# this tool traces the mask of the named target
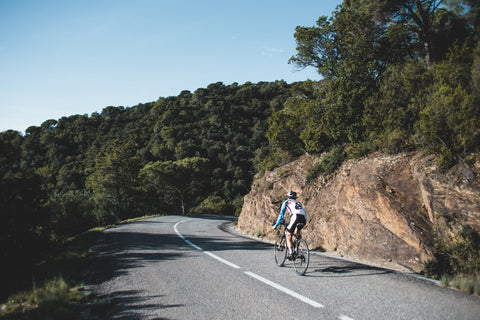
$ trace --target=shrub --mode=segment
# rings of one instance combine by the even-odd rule
[[[441,280],[441,284],[446,287],[451,287],[470,294],[480,295],[480,276],[459,275],[451,277],[444,275]]]
[[[233,209],[231,205],[224,199],[218,196],[209,196],[197,207],[189,213],[196,214],[206,214],[223,215],[232,213]]]
[[[448,238],[440,236],[438,232],[435,232],[435,260],[427,262],[424,267],[424,272],[427,277],[437,278],[441,277],[441,283],[446,286],[450,286],[469,293],[480,294],[480,234],[470,226],[463,226],[460,231],[456,240],[449,240]]]
[[[421,111],[415,127],[416,131],[414,138],[416,144],[426,151],[437,155],[439,166],[442,171],[446,171],[457,162],[457,155],[462,155],[466,153],[474,147],[478,137],[478,127],[480,119],[475,108],[474,96],[469,94],[468,90],[459,85],[455,87],[451,87],[446,85],[437,85],[425,100],[427,102]]]
[[[335,172],[342,164],[346,160],[346,155],[343,146],[336,146],[332,148],[329,154],[325,155],[320,162],[316,164],[308,171],[307,176],[307,182],[311,182],[315,180],[319,175],[326,174],[331,174]]]

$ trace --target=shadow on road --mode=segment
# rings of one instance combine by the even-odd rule
[[[117,291],[111,294],[98,296],[98,298],[106,302],[103,304],[104,312],[103,316],[110,318],[113,314],[115,319],[124,320],[139,320],[145,318],[144,314],[150,310],[155,311],[159,309],[164,309],[185,306],[182,304],[167,305],[159,303],[158,299],[164,297],[160,295],[156,296],[145,296],[143,292],[135,290],[125,290],[123,291]],[[161,318],[158,317],[150,319],[154,320],[162,320],[167,318]]]
[[[388,274],[394,273],[394,271],[378,267],[372,266],[350,261],[327,257],[320,254],[311,254],[310,264],[306,274],[306,276],[315,277],[355,277]]]
[[[171,260],[177,260],[189,257],[199,252],[174,233],[172,224],[153,220],[141,220],[129,224],[116,227],[105,231],[102,235],[96,246],[92,248],[94,252],[94,257],[89,269],[85,284],[98,294],[99,299],[106,310],[105,318],[125,319],[142,319],[140,310],[152,310],[152,311],[165,308],[183,307],[179,304],[163,305],[161,296],[150,296],[141,290],[127,290],[127,284],[124,290],[118,282],[124,281],[116,279],[123,276],[127,277],[134,269]],[[271,250],[271,245],[252,240],[234,237],[210,236],[188,236],[187,239],[204,250],[209,251],[238,250]],[[112,290],[110,283],[114,283],[113,293],[108,294],[103,292]]]
[[[158,309],[184,307],[180,304],[162,304],[162,295],[152,296],[140,290],[130,290],[131,285],[118,283],[116,278],[128,275],[134,269],[171,260],[178,260],[190,257],[199,252],[173,232],[172,224],[154,220],[143,220],[132,223],[128,226],[121,226],[107,230],[93,249],[95,257],[89,269],[86,285],[93,289],[100,288],[105,289],[99,291],[99,297],[108,313],[104,318],[127,319],[142,319],[141,313],[145,311],[155,313]],[[391,273],[392,271],[352,262],[335,259],[318,254],[312,254],[306,277],[356,277]],[[271,244],[231,234],[223,234],[219,235],[205,233],[205,235],[184,235],[187,240],[206,251],[218,252],[235,250],[265,252],[268,257],[273,249]],[[113,289],[113,293],[104,293],[110,290],[111,283],[115,283]],[[286,268],[293,268],[292,262],[285,264]],[[276,267],[272,258],[272,268]]]

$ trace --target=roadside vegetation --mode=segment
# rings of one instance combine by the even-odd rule
[[[309,173],[309,179],[333,171],[346,159],[364,156],[378,150],[390,153],[418,150],[436,155],[440,168],[445,172],[456,163],[464,160],[480,147],[480,8],[478,1],[464,0],[379,1],[361,0],[347,0],[328,17],[320,17],[313,27],[296,27],[297,53],[289,61],[296,66],[315,68],[322,77],[322,81],[310,81],[288,84],[283,81],[237,84],[214,83],[206,87],[128,108],[111,106],[91,115],[74,115],[27,128],[24,134],[11,130],[0,133],[0,249],[3,271],[0,277],[0,300],[34,283],[37,290],[37,300],[45,296],[40,278],[31,279],[39,263],[58,253],[71,238],[92,228],[144,215],[165,212],[176,214],[211,212],[239,215],[245,194],[249,192],[255,174],[262,173],[305,153],[329,155]],[[460,276],[478,280],[478,240],[471,246],[466,245],[466,238],[450,239],[439,232],[436,261],[426,267],[427,274],[440,278]],[[454,261],[468,256],[458,253],[453,244],[460,242],[473,258],[477,254],[477,268],[456,268]],[[48,278],[59,284],[71,284],[69,275]]]
[[[470,226],[463,226],[455,239],[445,235],[440,235],[440,232],[436,232],[435,247],[437,251],[436,260],[425,265],[425,275],[433,278],[440,279],[443,286],[455,288],[470,294],[480,295],[480,234]]]
[[[102,227],[96,227],[66,240],[57,252],[34,267],[30,283],[24,282],[22,289],[6,298],[4,303],[0,305],[0,315],[2,319],[22,319],[26,320],[47,319],[104,319],[107,311],[107,306],[93,293],[84,286],[84,281],[89,272],[95,272],[87,267],[92,263],[93,254],[92,248],[100,236],[101,232],[113,225]],[[136,220],[149,218],[154,216],[143,216],[119,222],[118,224],[128,223]]]
[[[1,305],[0,314],[3,319],[102,319],[97,317],[102,313],[102,304],[95,301],[95,297],[85,292],[82,283],[85,268],[88,264],[92,254],[90,250],[102,229],[98,228],[86,232],[65,242],[64,246],[61,251],[43,261],[34,267],[31,274],[30,283],[21,276],[16,277],[17,281],[23,282],[20,288],[16,293],[9,295]]]

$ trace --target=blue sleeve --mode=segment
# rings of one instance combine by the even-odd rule
[[[281,208],[279,216],[274,226],[274,228],[276,228],[280,225],[284,218],[284,216],[286,209],[286,205],[287,201],[284,201]]]

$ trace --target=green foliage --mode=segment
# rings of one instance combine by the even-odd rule
[[[36,267],[32,285],[32,278],[29,279],[29,286],[25,286],[24,291],[9,296],[5,303],[0,310],[0,318],[5,319],[76,319],[80,313],[89,314],[95,319],[100,315],[94,307],[98,307],[94,302],[91,295],[86,295],[76,283],[82,281],[91,256],[90,249],[98,239],[101,229],[94,230],[92,229],[72,239],[67,240],[58,251]]]
[[[445,171],[457,160],[453,157],[457,154],[465,154],[465,151],[472,147],[475,140],[475,131],[478,127],[478,117],[473,106],[473,97],[468,94],[466,90],[459,86],[455,88],[444,86],[440,86],[436,91],[432,93],[430,102],[420,113],[416,128],[418,136],[416,142],[430,152],[438,155],[440,167]]]
[[[95,202],[91,192],[84,190],[69,190],[62,192],[58,191],[51,195],[49,201],[49,206],[51,210],[50,221],[50,226],[54,234],[68,237],[76,235],[95,226],[99,223],[94,215]]]
[[[441,283],[443,286],[452,287],[462,291],[470,294],[474,294],[480,297],[480,276],[473,276],[457,275],[452,277],[444,275],[441,279]]]
[[[267,137],[272,141],[282,150],[294,155],[300,155],[302,150],[301,147],[301,141],[299,137],[301,129],[299,119],[296,118],[292,111],[286,108],[281,111],[274,111],[269,119],[269,125],[267,133]]]
[[[362,156],[371,151],[378,150],[391,153],[409,151],[416,148],[436,155],[442,170],[446,170],[477,147],[480,141],[479,122],[479,62],[478,35],[466,19],[470,12],[464,9],[463,14],[440,7],[440,1],[353,1],[347,1],[334,12],[332,18],[320,17],[315,27],[297,27],[295,35],[297,42],[297,54],[289,60],[301,67],[314,67],[325,78],[304,94],[292,96],[269,120],[268,137],[272,145],[295,156],[304,152],[320,153],[334,145],[346,144],[349,155]],[[477,5],[465,8],[477,10]]]
[[[228,215],[233,213],[233,209],[232,205],[228,204],[226,200],[218,196],[210,196],[204,200],[200,205],[193,209],[190,213],[195,214],[205,214],[224,215]]]
[[[140,158],[136,155],[136,151],[131,144],[124,144],[117,140],[113,140],[98,153],[95,158],[95,166],[86,180],[86,188],[92,191],[97,210],[96,209],[97,220],[103,224],[107,224],[130,217],[135,216],[135,201],[136,189],[138,185],[138,174],[140,169],[139,162]]]
[[[159,197],[163,197],[165,201],[177,201],[180,203],[181,213],[185,215],[188,202],[187,196],[195,197],[200,191],[205,183],[207,168],[209,160],[205,158],[197,157],[193,157],[175,161],[150,162],[140,171],[140,175],[143,180],[142,186],[147,189],[152,189],[155,191],[154,196]]]
[[[307,173],[307,182],[311,182],[317,179],[318,176],[325,174],[332,174],[342,165],[346,158],[346,155],[343,146],[334,146],[330,152],[322,157],[322,160],[314,165]]]
[[[362,122],[365,132],[366,140],[374,141],[377,147],[385,151],[393,153],[403,151],[409,148],[410,143],[409,139],[413,135],[415,122],[418,118],[418,100],[422,97],[426,87],[431,83],[425,67],[416,61],[409,60],[402,64],[388,68],[383,76],[376,93],[365,100],[365,110]]]
[[[65,316],[73,316],[69,312],[68,304],[75,298],[81,301],[82,296],[79,292],[73,291],[61,276],[48,281],[40,288],[35,288],[31,297],[33,303],[35,303],[45,313],[60,317]]]
[[[256,173],[261,174],[304,153],[320,154],[333,149],[309,174],[309,182],[320,174],[334,172],[348,156],[363,156],[372,151],[398,152],[416,149],[435,154],[444,170],[476,149],[480,143],[480,50],[478,38],[479,5],[473,1],[451,1],[440,9],[438,0],[406,1],[384,1],[348,0],[329,17],[320,17],[314,27],[297,27],[294,37],[297,43],[297,53],[289,61],[300,67],[314,67],[322,77],[322,81],[308,81],[289,85],[282,81],[224,85],[218,82],[192,92],[184,90],[178,95],[128,108],[108,106],[99,113],[50,119],[40,125],[27,128],[24,136],[14,131],[0,132],[0,212],[3,222],[0,228],[1,257],[11,274],[28,274],[32,266],[65,239],[96,224],[107,224],[123,219],[147,214],[201,212],[226,212],[238,214]],[[11,277],[2,280],[2,296],[16,285]],[[22,266],[16,269],[12,262]]]
[[[220,206],[230,213],[238,213],[241,209],[243,197],[249,190],[254,175],[253,158],[257,150],[268,149],[269,145],[266,136],[268,118],[274,110],[279,110],[290,95],[290,86],[283,81],[224,85],[220,81],[193,92],[183,91],[179,95],[128,108],[108,106],[99,113],[89,115],[77,115],[47,120],[40,127],[33,126],[26,129],[24,136],[14,131],[0,132],[0,213],[4,222],[0,227],[1,257],[9,279],[2,279],[1,295],[25,284],[16,282],[16,274],[30,275],[31,267],[71,235],[81,232],[95,225],[104,225],[147,214],[186,213],[201,205],[206,198],[221,197]]]
[[[333,17],[329,20],[324,16],[319,19],[316,27],[306,28],[298,26],[295,35],[297,42],[297,54],[289,61],[303,67],[314,66],[325,79],[313,94],[301,99],[295,99],[288,108],[298,110],[297,119],[311,119],[309,123],[304,120],[298,129],[308,151],[321,152],[331,144],[340,144],[348,142],[355,142],[363,136],[360,123],[364,107],[364,100],[372,93],[376,86],[376,78],[383,68],[382,62],[378,57],[378,33],[375,24],[369,19],[348,8],[344,8],[335,12]],[[313,112],[308,112],[307,104]]]
[[[438,157],[440,168],[445,171],[458,161],[456,157],[464,157],[478,145],[480,121],[478,98],[470,87],[470,77],[471,61],[468,57],[469,50],[464,47],[455,47],[450,54],[449,60],[437,64],[429,70],[433,75],[433,81],[424,98],[417,101],[420,108],[419,116],[415,128],[416,133],[414,137],[416,143],[429,153],[435,153]]]
[[[255,169],[258,174],[263,175],[267,171],[269,171],[277,167],[287,163],[295,158],[287,151],[282,150],[277,147],[272,146],[269,148],[263,149],[259,149],[255,152],[254,165]]]
[[[56,319],[75,318],[77,310],[71,307],[73,302],[79,302],[86,299],[81,292],[72,287],[61,277],[57,277],[47,281],[39,287],[34,289],[27,295],[18,295],[10,297],[9,301],[5,306],[3,312],[7,319],[17,316],[23,319]]]
[[[445,50],[457,39],[463,39],[468,31],[466,24],[459,14],[456,14],[441,7],[443,0],[400,1],[382,0],[369,1],[363,0],[350,0],[345,2],[348,7],[370,17],[380,25],[387,26],[395,25],[403,28],[412,35],[412,49],[419,52],[417,54],[422,57],[427,65],[431,65],[436,59],[441,59],[445,53]]]
[[[430,277],[439,277],[443,275],[450,277],[453,275],[462,275],[466,277],[478,277],[480,269],[480,234],[470,226],[462,226],[456,239],[451,239],[437,232],[435,240],[435,247],[436,251],[435,255],[436,259],[427,263],[424,268],[425,274]]]

